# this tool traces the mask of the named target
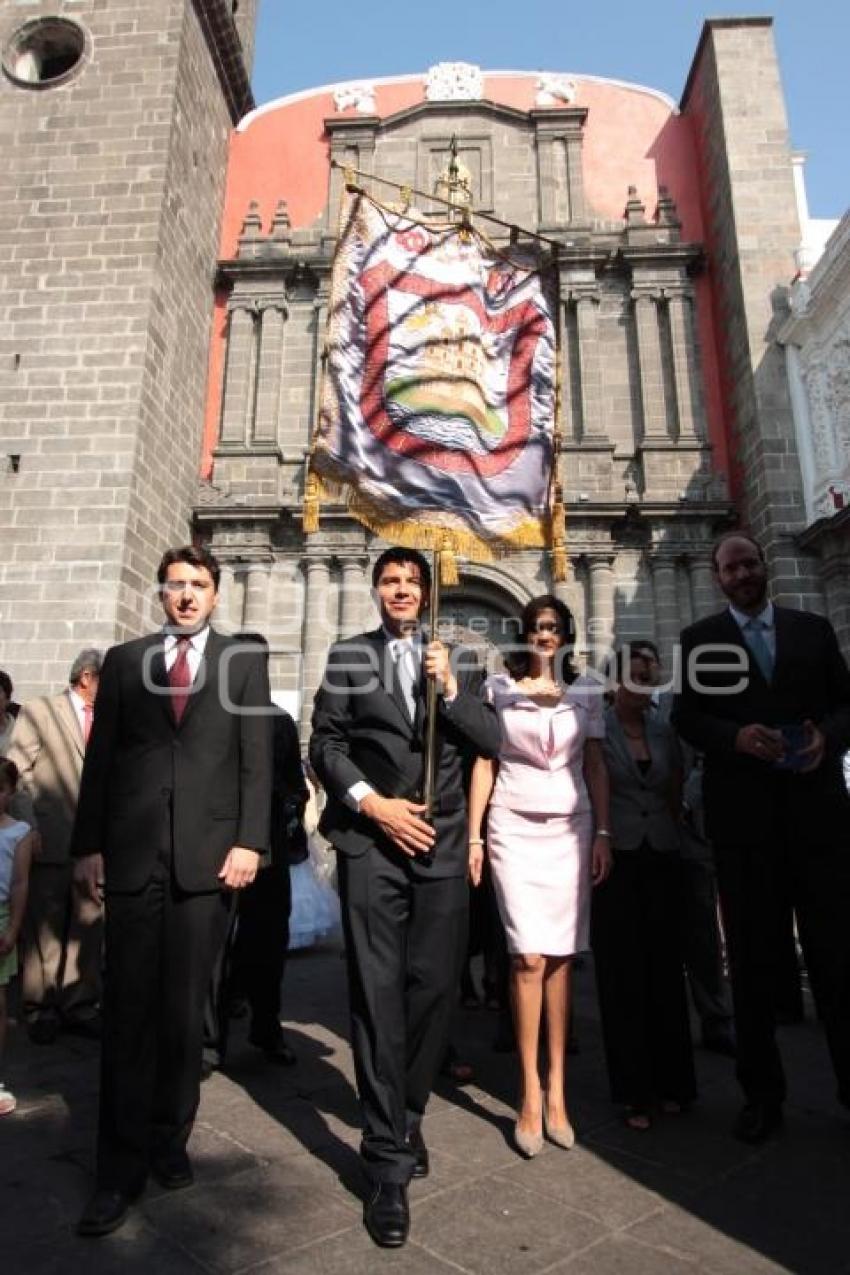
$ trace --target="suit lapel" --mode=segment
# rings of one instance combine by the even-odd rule
[[[168,725],[174,730],[175,723],[172,711],[169,690],[169,681],[165,663],[164,642],[164,634],[151,634],[150,645],[154,647],[149,664],[150,678],[159,707]]]
[[[413,732],[414,724],[410,716],[397,673],[396,663],[383,630],[381,629],[368,634],[367,638],[375,650],[377,659],[378,677],[382,687],[397,709],[408,731]]]
[[[754,656],[739,625],[728,607],[719,618],[719,629],[722,633],[722,643],[739,646],[748,661],[748,671],[750,679],[755,678],[762,687],[766,687],[770,685],[766,680],[757,661]]]
[[[792,623],[789,613],[785,608],[777,607],[774,603],[774,625],[775,647],[773,674],[771,685],[775,686],[779,681],[784,671],[792,644],[792,637],[790,631]]]

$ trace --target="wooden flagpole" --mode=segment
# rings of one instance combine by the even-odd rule
[[[438,688],[436,679],[428,678],[426,690],[426,733],[423,759],[422,802],[426,806],[425,819],[431,819],[434,813],[436,781],[436,733]],[[432,641],[437,639],[441,588],[441,550],[437,549],[433,551],[432,575],[429,610],[430,637]]]

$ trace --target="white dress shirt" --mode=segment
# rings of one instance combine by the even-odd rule
[[[187,657],[187,661],[192,681],[196,679],[201,660],[208,640],[210,629],[208,625],[199,631],[190,635]],[[177,652],[178,640],[182,635],[170,632],[165,635],[164,642],[164,656],[166,669],[169,673],[177,658]]]

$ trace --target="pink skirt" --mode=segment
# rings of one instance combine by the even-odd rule
[[[567,815],[542,815],[495,806],[489,809],[487,849],[498,906],[506,932],[508,951],[512,954],[572,955],[589,949],[590,880],[592,820],[590,811]]]

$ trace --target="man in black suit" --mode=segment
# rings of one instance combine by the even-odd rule
[[[842,780],[841,757],[850,740],[850,674],[829,621],[816,614],[775,606],[768,600],[766,566],[761,546],[742,532],[722,536],[712,555],[716,582],[729,600],[729,609],[694,624],[682,634],[682,686],[672,718],[683,737],[705,755],[704,796],[707,829],[714,846],[732,982],[738,1052],[737,1073],[747,1101],[733,1129],[739,1139],[756,1144],[767,1137],[780,1125],[786,1084],[775,1038],[775,1013],[785,965],[788,905],[794,906],[815,1000],[825,1028],[841,1102],[850,1107],[850,800]]]
[[[230,894],[253,882],[261,854],[267,850],[271,786],[271,734],[266,653],[218,634],[208,623],[218,600],[219,566],[208,551],[189,546],[167,551],[159,565],[158,582],[167,624],[161,632],[111,648],[102,667],[97,711],[85,758],[72,845],[76,883],[93,898],[105,893],[106,917],[103,1029],[96,1191],[79,1220],[79,1234],[103,1235],[120,1225],[151,1171],[161,1184],[172,1189],[191,1184],[193,1172],[185,1149],[199,1100],[204,1000],[214,959],[226,932]]]
[[[310,762],[329,795],[320,828],[338,850],[339,882],[347,953],[353,1049],[364,1128],[360,1153],[373,1186],[363,1212],[367,1229],[377,1244],[391,1248],[405,1243],[409,1227],[406,1187],[411,1177],[426,1175],[429,1164],[419,1125],[444,1053],[467,937],[467,828],[463,781],[463,759],[470,754],[496,755],[500,729],[493,709],[479,698],[481,671],[436,641],[423,644],[418,621],[429,600],[430,571],[424,556],[410,549],[392,548],[377,558],[372,579],[383,627],[340,643],[332,649],[314,707]],[[440,686],[437,711],[438,756],[432,821],[428,823],[421,800],[425,725],[423,672]]]

